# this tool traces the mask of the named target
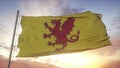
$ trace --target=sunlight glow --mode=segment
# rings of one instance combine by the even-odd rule
[[[6,49],[2,49],[1,47],[0,51],[0,55],[2,55],[7,58],[9,57],[9,53]]]
[[[60,55],[52,56],[52,58],[61,62],[70,64],[74,66],[82,66],[88,64],[94,63],[94,62],[99,60],[98,57],[95,56],[91,54],[92,55],[88,54],[84,54],[76,53],[74,54],[70,54],[66,55],[68,54]]]
[[[83,52],[81,53],[76,53],[68,54],[54,55],[50,56],[40,57],[39,58],[35,60],[36,59],[32,59],[32,61],[34,61],[46,63],[58,66],[62,68],[80,68],[78,67],[88,68],[88,66],[92,68],[96,68],[101,65],[100,64],[99,62],[101,61],[100,57],[101,58],[100,56],[90,53]]]

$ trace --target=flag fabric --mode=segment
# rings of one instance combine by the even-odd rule
[[[22,16],[21,22],[22,30],[21,34],[19,36],[18,43],[18,47],[20,50],[17,56],[18,57],[33,57],[49,55],[58,54],[68,53],[77,52],[93,49],[99,48],[101,47],[110,45],[111,43],[107,34],[106,28],[104,24],[101,19],[101,14],[97,14],[89,11],[85,11],[87,12],[73,14],[60,16],[41,16],[37,17],[31,16]]]

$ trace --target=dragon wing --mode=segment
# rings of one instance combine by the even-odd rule
[[[73,17],[69,17],[63,24],[62,27],[62,31],[60,32],[64,34],[62,35],[67,35],[71,32],[73,27],[74,27],[74,23],[75,19]]]

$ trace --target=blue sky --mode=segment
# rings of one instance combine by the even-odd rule
[[[119,51],[120,45],[120,12],[120,8],[119,10],[120,4],[119,6],[120,0],[0,0],[0,55],[5,55],[1,52],[7,52],[6,53],[8,57],[8,50],[6,51],[5,50],[9,48],[11,43],[12,37],[14,26],[17,10],[20,10],[20,14],[19,18],[20,18],[21,15],[36,16],[40,16],[45,15],[43,16],[52,15],[61,15],[73,13],[79,13],[87,11],[91,11],[93,12],[102,14],[102,19],[107,28],[108,35],[109,35],[112,42],[112,46],[100,49],[93,51],[94,54],[104,54],[104,58],[107,54],[107,56],[118,56],[117,58],[119,59],[120,55],[120,49]],[[19,23],[21,21],[19,20],[18,22]],[[20,24],[17,26],[20,27]],[[18,31],[20,30],[18,29],[17,29]],[[77,58],[79,59],[80,58],[76,57]],[[109,57],[105,57],[107,58]],[[84,59],[86,59],[85,57]],[[81,61],[77,61],[79,62]],[[68,65],[70,65],[69,63]]]

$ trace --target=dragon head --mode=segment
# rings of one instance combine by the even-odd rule
[[[61,19],[57,20],[52,20],[51,22],[53,25],[58,24],[60,24]]]

